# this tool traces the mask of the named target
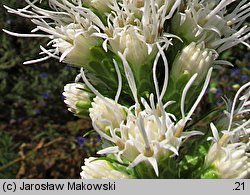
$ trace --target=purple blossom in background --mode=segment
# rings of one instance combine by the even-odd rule
[[[43,79],[47,78],[48,76],[48,74],[44,72],[40,74],[40,78]]]
[[[216,105],[219,106],[223,103],[222,102],[218,100],[217,102],[216,100]]]
[[[248,80],[248,76],[246,75],[242,75],[241,77],[243,82],[247,82]]]
[[[232,89],[232,85],[231,87],[230,85],[226,87],[226,90],[231,91]]]
[[[232,68],[231,75],[231,76],[235,76],[240,73],[240,69],[238,68],[234,68],[233,70]]]
[[[40,109],[36,109],[34,110],[35,114],[39,115],[40,113],[41,115],[41,110]]]
[[[97,135],[97,141],[101,141],[101,136],[99,135]]]
[[[222,95],[222,90],[221,89],[217,89],[216,91],[216,95],[217,97]]]
[[[65,100],[65,96],[64,95],[60,95],[60,99],[63,100]]]
[[[223,75],[223,79],[224,81],[228,81],[229,78],[228,75]]]
[[[49,97],[49,94],[45,92],[44,93],[43,91],[42,96],[46,101]]]
[[[80,146],[84,146],[85,145],[85,141],[83,137],[77,137],[77,142]]]

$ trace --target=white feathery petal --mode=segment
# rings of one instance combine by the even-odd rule
[[[250,82],[249,82],[245,84],[237,91],[237,92],[234,98],[230,112],[230,116],[229,120],[228,131],[230,131],[232,125],[233,119],[233,117],[235,113],[234,113],[235,111],[236,103],[241,92],[245,89],[250,86]]]
[[[193,75],[188,82],[183,90],[181,98],[181,109],[182,119],[185,120],[185,108],[184,108],[186,96],[188,91],[194,82],[198,75],[197,73]]]
[[[207,139],[208,141],[212,139],[213,141],[214,139],[214,142],[218,142],[219,140],[219,136],[218,131],[214,124],[212,123],[210,123],[210,127],[212,131],[213,137],[214,138],[211,138],[211,137]]]
[[[139,103],[137,93],[137,89],[135,79],[132,71],[124,55],[119,52],[118,53],[118,54],[121,59],[123,63],[124,69],[126,76],[129,86],[134,98],[135,102],[139,105]],[[125,53],[126,55],[126,52]]]
[[[206,90],[209,84],[213,69],[214,68],[210,68],[207,74],[203,87],[200,93],[192,107],[188,113],[188,114],[185,118],[185,122],[187,122],[188,121],[195,110],[202,98],[205,93]]]

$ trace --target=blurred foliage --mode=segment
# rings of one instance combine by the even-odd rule
[[[15,159],[17,156],[16,152],[15,151],[17,144],[13,142],[13,139],[11,135],[5,132],[0,132],[0,167]],[[19,165],[16,165],[13,167],[5,169],[3,172],[0,172],[0,178],[13,178],[13,175],[17,172],[18,166]]]
[[[73,121],[69,121],[65,124],[48,123],[42,116],[38,118],[32,118],[25,120],[19,124],[8,125],[10,124],[0,125],[1,132],[0,133],[0,178],[46,178],[50,179],[57,178],[80,178],[81,167],[83,164],[83,157],[92,156],[100,146],[96,134],[90,134],[84,138],[82,135],[89,131],[92,127],[90,121],[81,120]]]
[[[207,91],[207,102],[209,102],[210,106],[214,108],[220,106],[224,104],[223,98],[233,99],[236,93],[241,86],[249,81],[250,81],[250,51],[245,45],[239,45],[235,47],[222,53],[221,58],[222,60],[226,60],[232,63],[233,67],[220,67],[214,70],[213,77],[211,81],[209,89]]]
[[[62,94],[65,83],[73,82],[77,74],[77,70],[66,64],[59,63],[55,60],[48,60],[48,61],[31,65],[23,65],[23,61],[39,58],[39,45],[46,45],[47,39],[20,38],[7,35],[1,31],[0,34],[0,134],[0,178],[79,178],[80,167],[83,163],[83,157],[92,155],[95,152],[98,145],[96,134],[92,134],[83,139],[82,135],[92,128],[90,121],[79,120],[67,111],[67,107],[64,103]],[[30,21],[9,13],[0,4],[0,28],[20,33],[29,33],[34,27]],[[24,7],[26,5],[25,1],[7,0],[1,0],[1,4],[14,8]],[[42,1],[45,7],[48,1]]]
[[[30,55],[30,54],[34,55],[38,52],[38,48],[34,48],[33,46],[34,42],[33,41],[35,40],[28,39],[24,39],[24,40],[16,37],[12,37],[6,34],[1,31],[0,36],[1,45],[0,50],[0,70],[13,68],[15,66],[22,63],[25,59],[26,61]],[[3,5],[6,5],[13,8],[22,7],[25,5],[25,1],[6,0],[2,0],[0,6],[0,24],[1,29],[7,29],[21,33],[25,33],[30,31],[32,27],[34,26],[30,25],[30,21],[21,17],[16,17],[15,15],[8,13],[7,12]],[[41,40],[36,40],[36,44],[38,45]],[[33,44],[29,43],[33,42]]]
[[[51,120],[59,120],[63,117],[67,117],[64,120],[72,118],[68,113],[64,106],[62,94],[64,85],[69,82],[73,81],[78,71],[64,64],[51,60],[43,63],[31,65],[23,65],[23,62],[32,58],[39,58],[39,44],[44,45],[47,40],[43,39],[21,38],[13,37],[1,32],[0,37],[1,46],[0,51],[0,106],[1,110],[0,117],[0,121],[4,121],[7,122],[11,120],[15,122],[31,117],[36,117],[39,115],[46,115]],[[7,29],[19,33],[29,33],[32,29],[34,27],[29,20],[7,13],[5,9],[1,6],[0,9],[0,20],[1,28]],[[17,1],[13,0],[9,1],[4,0],[2,3],[12,7],[22,7],[26,3],[23,1]]]

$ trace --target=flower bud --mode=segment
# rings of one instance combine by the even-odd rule
[[[94,96],[95,95],[91,93],[84,84],[76,83],[72,83],[65,85],[63,95],[65,98],[64,102],[69,106],[68,110],[76,115],[80,117],[88,117],[89,111],[90,106],[91,108],[91,103],[92,99]]]
[[[211,147],[206,157],[205,163],[206,167],[210,166],[214,173],[218,178],[227,179],[241,179],[248,178],[250,175],[250,162],[249,157],[246,152],[246,146],[243,144],[228,144],[224,149],[221,147],[216,143]],[[204,177],[205,177],[209,174],[204,173]]]
[[[249,147],[250,141],[248,136],[249,136],[245,130],[242,136],[246,136],[247,139],[244,142],[242,139],[241,130],[244,129],[248,125],[249,121],[248,121],[230,131],[226,130],[221,132],[224,134],[220,137],[218,132],[217,127],[215,127],[213,123],[210,124],[213,135],[213,137],[209,137],[208,140],[212,140],[214,142],[208,152],[205,158],[205,171],[202,177],[207,178],[215,177],[225,179],[240,179],[249,178],[250,174],[250,168]]]
[[[115,53],[122,52],[123,54],[126,49],[126,58],[130,65],[134,67],[134,68],[139,67],[149,60],[153,58],[156,54],[157,50],[158,49],[154,46],[151,52],[149,52],[147,44],[135,29],[131,27],[131,28],[124,30],[118,34],[112,39],[110,39],[110,44],[112,48],[112,49]]]
[[[112,125],[113,128],[118,128],[122,122],[123,121],[124,121],[126,117],[126,113],[122,106],[112,100],[107,98],[103,99],[99,98],[101,97],[96,97],[92,103],[92,108],[89,109],[90,113],[90,116],[93,122],[100,130],[105,132],[110,125]]]
[[[70,24],[66,26],[65,26],[63,30],[64,30],[67,37],[66,39],[58,38],[54,40],[54,42],[53,47],[57,48],[61,54],[61,59],[60,57],[61,62],[63,60],[68,63],[76,66],[83,67],[89,62],[90,58],[90,48],[94,46],[102,44],[101,43],[101,39],[96,37],[91,37],[92,31],[92,30],[87,31],[83,31],[79,25],[75,24]]]
[[[170,75],[174,77],[173,78],[174,80],[179,78],[179,77],[185,73],[187,73],[191,75],[189,76],[195,75],[193,74],[198,73],[198,78],[197,76],[196,82],[201,82],[205,77],[208,71],[208,70],[213,64],[215,57],[213,53],[213,52],[208,49],[204,48],[204,46],[201,42],[201,44],[197,44],[193,42],[187,46],[181,51],[179,55],[177,55],[174,61],[172,69]]]
[[[110,10],[110,9],[107,4],[106,1],[110,3],[113,1],[111,0],[105,0],[107,1],[103,0],[85,0],[85,2],[84,3],[88,6],[90,6],[101,12],[109,12]]]
[[[219,53],[220,53],[240,43],[248,44],[244,41],[248,39],[250,30],[247,25],[243,27],[244,22],[249,16],[249,1],[244,0],[235,7],[232,3],[235,1],[226,1],[228,0],[220,1],[214,0],[212,1],[188,1],[184,7],[183,5],[182,12],[176,13],[171,22],[171,29],[172,33],[178,36],[183,40],[188,43],[195,42],[204,42],[206,48],[215,49]],[[227,8],[227,6],[230,6],[230,12]]]
[[[214,16],[211,20],[207,21],[206,17],[209,13],[210,10],[206,11],[200,11],[197,15],[197,20],[193,15],[194,13],[190,10],[185,10],[184,16],[185,16],[183,20],[183,16],[180,14],[176,14],[173,19],[172,26],[172,31],[181,38],[185,40],[185,41],[189,43],[194,42],[199,42],[204,41],[204,42],[208,48],[212,48],[210,44],[211,44],[211,42],[215,40],[220,39],[220,34],[223,34],[226,29],[228,28],[224,19],[219,16]],[[206,28],[211,28],[210,32],[207,30],[203,30]],[[217,30],[218,31],[213,31],[212,27]]]

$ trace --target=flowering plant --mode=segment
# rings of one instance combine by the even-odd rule
[[[219,59],[220,53],[240,43],[250,47],[246,40],[250,37],[250,29],[248,25],[243,26],[244,22],[250,15],[250,2],[246,0],[239,1],[233,0],[134,0],[48,0],[51,10],[46,10],[37,6],[39,0],[25,0],[28,4],[24,8],[15,10],[6,6],[7,11],[30,19],[37,27],[29,34],[21,34],[3,30],[12,36],[34,37],[45,37],[50,39],[46,48],[40,45],[42,58],[25,62],[25,64],[37,63],[51,58],[55,58],[62,62],[70,64],[81,69],[74,83],[67,84],[64,89],[65,102],[71,111],[77,116],[91,119],[94,130],[101,136],[103,143],[102,148],[98,153],[100,157],[85,159],[85,163],[80,174],[82,178],[170,178],[250,178],[250,161],[249,157],[250,141],[250,121],[249,117],[250,107],[250,81],[242,86],[237,92],[233,101],[225,100],[227,108],[219,121],[206,121],[210,126],[211,131],[200,129],[192,118],[197,107],[205,93],[210,82],[213,69],[231,63]]]

